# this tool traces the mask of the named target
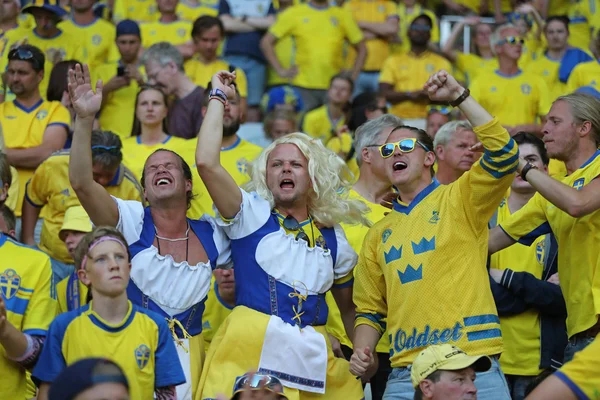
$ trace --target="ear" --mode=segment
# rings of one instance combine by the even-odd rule
[[[189,190],[190,193],[192,190],[192,180],[186,180],[185,182],[186,194]]]
[[[580,137],[584,137],[590,135],[592,130],[592,125],[590,121],[584,121],[578,129],[578,133]]]
[[[84,269],[78,269],[77,272],[78,277],[81,282],[85,285],[89,287],[91,283],[91,282],[87,275],[87,271]]]
[[[436,156],[434,152],[427,152],[424,162],[424,164],[426,167],[430,167],[435,164]]]
[[[425,397],[432,398],[435,391],[433,382],[431,380],[425,379],[419,385],[419,386]]]
[[[365,162],[370,164],[371,162],[371,155],[368,149],[366,147],[362,149],[361,154],[363,164]]]
[[[435,154],[440,160],[444,160],[444,149],[441,145],[437,145],[435,148]]]
[[[6,200],[8,196],[9,183],[5,183],[3,187],[0,190],[0,204],[3,204]]]

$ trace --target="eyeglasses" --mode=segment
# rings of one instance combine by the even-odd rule
[[[519,38],[511,36],[509,36],[497,42],[497,45],[502,45],[507,43],[513,45],[519,44],[522,45],[526,42],[525,41],[523,38]]]
[[[234,384],[233,393],[236,394],[236,392],[241,391],[247,386],[252,389],[256,389],[260,388],[262,381],[263,387],[271,391],[279,394],[283,394],[283,385],[277,377],[270,375],[255,374],[253,375],[246,374],[237,378]]]
[[[91,147],[92,151],[93,156],[94,155],[98,155],[106,153],[108,153],[112,155],[117,156],[121,155],[121,150],[120,148],[116,146],[111,146],[95,145]]]
[[[298,231],[298,232],[295,238],[297,240],[303,240],[310,244],[309,236],[303,231],[302,227],[298,221],[293,217],[293,216],[289,215],[283,219],[283,226],[286,230],[291,231]]]
[[[33,52],[27,49],[21,47],[17,47],[13,49],[8,53],[8,59],[11,60],[26,61],[31,62],[34,68],[38,68],[41,67],[39,60],[35,59]]]
[[[394,153],[396,146],[403,153],[407,153],[412,152],[415,148],[417,144],[421,146],[425,151],[429,152],[430,150],[422,143],[418,139],[414,138],[407,138],[398,142],[392,143],[387,143],[379,147],[380,155],[381,153],[382,158],[387,158],[391,157]]]

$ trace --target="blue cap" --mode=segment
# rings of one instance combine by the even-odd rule
[[[43,9],[51,12],[58,17],[62,17],[67,14],[67,10],[60,6],[58,0],[35,0],[22,9],[22,13],[30,13],[34,9]]]
[[[135,35],[141,38],[141,33],[139,25],[133,20],[126,19],[119,22],[116,28],[116,37],[123,35]]]
[[[584,86],[579,88],[575,91],[578,93],[582,93],[594,96],[595,98],[600,99],[600,92],[593,87],[591,86]]]
[[[291,86],[284,85],[282,86],[278,86],[271,89],[263,96],[262,102],[262,107],[265,113],[273,111],[277,105],[284,104],[294,105],[294,112],[301,112],[304,108],[302,98],[299,92]]]
[[[81,393],[90,388],[98,384],[107,383],[118,383],[122,384],[129,390],[128,381],[122,369],[115,363],[107,359],[97,358],[87,358],[76,362],[65,368],[51,384],[48,396],[49,400],[71,400],[77,397]]]

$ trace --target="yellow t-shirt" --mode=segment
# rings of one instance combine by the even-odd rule
[[[115,41],[116,35],[116,30],[113,24],[103,19],[96,19],[90,25],[78,25],[72,20],[66,20],[59,24],[59,28],[72,35],[83,38],[84,46],[84,60],[79,60],[89,64],[91,71],[95,67],[113,61],[117,61],[120,57]]]
[[[574,47],[578,47],[587,51],[589,48],[591,40],[591,27],[592,21],[597,13],[598,4],[597,0],[573,0],[569,6],[567,15],[569,18],[569,37],[568,44]]]
[[[597,359],[600,353],[600,336],[597,336],[595,340],[584,349],[576,353],[572,361],[564,365],[555,375],[565,383],[576,394],[579,399],[583,399],[600,400],[600,364]]]
[[[48,328],[56,314],[56,301],[51,298],[51,266],[49,257],[42,252],[28,247],[17,242],[0,233],[0,295],[5,303],[7,320],[18,330],[26,334],[46,336]],[[4,347],[0,345],[0,399],[26,399],[27,387],[26,370],[15,362],[7,359]]]
[[[112,132],[118,135],[123,139],[129,137],[131,133],[135,116],[135,103],[139,87],[137,81],[131,80],[129,86],[124,87],[112,92],[108,95],[103,103],[100,113],[99,120],[101,128]],[[111,79],[116,76],[119,64],[116,62],[102,65],[90,71],[92,75],[92,82],[96,82],[100,78],[105,85]],[[145,75],[145,69],[141,65],[138,69],[141,75]]]
[[[205,304],[205,309],[202,318],[202,334],[205,344],[204,348],[206,352],[208,352],[209,346],[218,330],[221,325],[230,314],[233,307],[225,303],[219,295],[217,284],[213,277],[214,283],[211,290],[209,290]]]
[[[573,92],[579,88],[585,86],[590,86],[600,91],[600,62],[596,61],[591,61],[584,63],[578,64],[572,71],[567,83],[567,92]]]
[[[8,192],[8,197],[5,202],[5,205],[14,212],[18,206],[19,190],[20,186],[18,170],[12,166],[10,167],[12,178]]]
[[[417,56],[411,52],[404,54],[395,54],[389,57],[385,62],[379,80],[380,83],[386,83],[392,85],[394,90],[398,92],[405,92],[422,90],[424,84],[431,74],[441,69],[450,70],[451,68],[449,61],[442,57],[429,51],[427,51]],[[390,113],[402,118],[411,119],[426,118],[428,102],[415,103],[410,101],[403,101],[392,106]]]
[[[559,245],[558,258],[558,271],[560,278],[560,284],[566,304],[567,312],[567,332],[569,337],[586,330],[595,325],[600,314],[600,246],[596,246],[600,239],[600,210],[579,218],[574,218],[553,205],[537,192],[525,206],[500,225],[509,236],[523,244],[530,245],[540,235],[553,232]],[[578,189],[600,176],[600,149],[590,159],[574,172],[561,180],[566,185]]]
[[[565,163],[561,161],[554,159],[550,159],[550,161],[548,167],[548,174],[554,178],[560,180],[567,176],[567,171]]]
[[[179,2],[176,9],[176,13],[179,19],[193,23],[196,19],[200,17],[205,15],[212,16],[218,16],[218,9],[200,4],[196,5],[188,4],[183,2]]]
[[[507,374],[525,376],[536,376],[541,372],[539,368],[541,355],[540,313],[534,309],[530,309],[520,314],[500,317],[500,323],[505,346],[500,362],[503,372]],[[545,242],[545,236],[541,236],[529,247],[518,243],[492,255],[490,259],[490,267],[501,270],[510,269],[516,272],[528,272],[538,279],[542,278],[544,262]],[[497,224],[501,223],[510,217],[511,213],[508,204],[507,197],[501,202],[497,212]]]
[[[86,304],[86,300],[88,293],[88,287],[83,284],[79,279],[75,280],[71,278],[73,274],[56,284],[56,292],[58,307],[58,315],[80,307]],[[77,285],[73,284],[77,281]]]
[[[498,59],[495,57],[489,59],[485,59],[475,54],[466,54],[461,52],[457,52],[455,65],[465,76],[467,82],[472,83],[478,75],[484,72],[492,72],[498,69]]]
[[[312,137],[321,140],[325,145],[332,137],[336,136],[336,131],[340,128],[344,126],[346,122],[343,116],[337,120],[333,120],[330,115],[327,105],[322,106],[309,112],[304,117],[302,125],[302,131]]]
[[[357,313],[355,326],[368,325],[382,334],[389,332],[391,367],[402,367],[411,364],[421,349],[431,344],[453,343],[471,355],[491,355],[503,353],[503,342],[496,307],[489,285],[489,275],[486,267],[488,251],[488,223],[513,180],[518,161],[518,146],[496,119],[474,128],[478,138],[487,150],[484,156],[456,181],[448,185],[441,185],[435,179],[409,205],[397,199],[392,212],[373,226],[366,235],[355,271],[354,298]],[[439,304],[444,304],[444,310],[440,313]]]
[[[155,44],[161,42],[168,42],[174,46],[182,45],[191,40],[191,34],[192,24],[188,21],[182,20],[178,20],[170,23],[165,23],[157,21],[153,22],[145,22],[140,25],[142,40],[142,46],[146,49]]]
[[[71,122],[70,112],[60,103],[56,101],[50,102],[41,100],[31,108],[27,109],[15,100],[11,102],[5,102],[0,105],[0,122],[4,131],[13,133],[4,135],[6,148],[21,149],[31,148],[41,145],[46,128],[50,126],[63,126],[66,134],[70,126]],[[21,209],[25,191],[26,184],[33,174],[33,170],[30,169],[18,168],[19,180],[19,194],[15,213],[18,218],[21,214]]]
[[[25,195],[26,200],[35,207],[40,208],[44,207],[45,214],[43,222],[39,247],[53,258],[66,263],[74,263],[68,252],[65,245],[58,235],[63,223],[65,213],[68,208],[81,205],[69,181],[69,151],[55,153],[43,162],[35,171],[27,184]],[[121,165],[118,170],[112,182],[106,188],[107,192],[120,199],[141,201],[143,197],[143,190],[132,173],[125,166]]]
[[[303,88],[314,89],[328,89],[331,78],[343,68],[343,61],[342,52],[345,39],[352,44],[357,44],[363,39],[363,35],[349,12],[337,6],[328,6],[324,8],[317,8],[307,4],[293,5],[279,14],[275,23],[269,30],[276,38],[280,40],[290,36],[294,38],[296,47],[295,56],[295,63],[298,67],[299,73],[290,83]]]
[[[427,15],[432,19],[433,25],[430,39],[431,43],[440,43],[440,35],[437,17],[433,12],[425,8],[421,5],[417,4],[411,9],[407,9],[406,5],[401,1],[398,6],[398,12],[400,23],[399,35],[402,43],[392,45],[394,55],[395,54],[406,53],[410,52],[410,42],[408,38],[408,30],[413,20],[417,17],[423,14]]]
[[[140,135],[135,137],[128,137],[122,141],[123,147],[122,151],[123,155],[123,163],[133,174],[136,180],[140,181],[147,158],[155,151],[159,149],[166,149],[181,153],[182,157],[186,154],[184,150],[186,146],[190,146],[195,147],[196,141],[195,139],[189,140],[173,136],[169,136],[161,143],[152,145],[142,144]]]
[[[491,73],[481,73],[470,86],[471,95],[492,115],[498,118],[503,125],[512,126],[535,123],[538,117],[546,115],[550,109],[552,102],[546,84],[540,76],[536,76],[526,71],[519,70],[517,74],[510,76],[504,76],[498,71]]]
[[[548,87],[550,96],[553,100],[560,96],[568,93],[567,91],[566,84],[559,81],[558,73],[560,65],[560,60],[554,60],[543,54],[534,61],[528,64],[526,71],[534,75],[542,77]]]
[[[343,7],[351,13],[355,21],[359,22],[378,23],[383,23],[391,19],[398,22],[398,12],[396,4],[392,1],[388,0],[362,1],[363,0],[350,0],[345,2]],[[390,53],[390,45],[388,40],[380,38],[366,40],[367,53],[367,57],[363,67],[363,71],[380,71],[384,62]],[[348,68],[352,66],[356,57],[356,52],[352,47],[348,47],[347,64]]]
[[[113,19],[116,24],[125,19],[131,19],[139,23],[146,22],[154,22],[160,17],[155,0],[114,0]]]
[[[185,74],[197,85],[206,88],[211,79],[214,74],[221,70],[229,70],[230,64],[220,59],[218,59],[209,64],[205,64],[198,60],[194,59],[190,59],[184,63]],[[235,67],[236,77],[236,84],[241,97],[244,98],[248,97],[247,80],[244,72],[241,68]]]

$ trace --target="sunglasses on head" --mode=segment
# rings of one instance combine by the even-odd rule
[[[29,50],[19,47],[18,47],[11,50],[8,54],[8,59],[11,60],[26,61],[30,62],[39,68],[39,63],[37,59],[34,58],[34,53]]]
[[[379,151],[383,159],[391,157],[394,153],[396,146],[403,153],[407,153],[412,152],[415,148],[417,144],[423,148],[427,152],[431,151],[421,142],[415,138],[408,138],[392,143],[386,143],[379,147]]]
[[[261,382],[265,388],[270,390],[276,393],[283,394],[283,386],[280,380],[273,376],[269,375],[255,374],[250,376],[249,374],[246,374],[237,378],[234,384],[233,393],[242,390],[247,386],[252,389],[256,389],[260,388]]]
[[[516,37],[510,36],[503,39],[496,44],[501,45],[502,45],[507,43],[513,45],[519,44],[523,45],[525,43],[525,39]]]
[[[442,106],[429,106],[428,109],[428,114],[431,114],[436,112],[445,115],[449,115],[452,113],[453,109],[452,107]]]
[[[303,240],[310,244],[309,236],[302,230],[302,226],[293,216],[289,215],[283,219],[283,226],[286,230],[291,231],[299,231],[295,238],[297,240]]]
[[[121,150],[119,147],[115,146],[110,146],[96,145],[91,147],[93,155],[97,155],[101,154],[108,153],[115,156],[119,156],[121,154]]]

